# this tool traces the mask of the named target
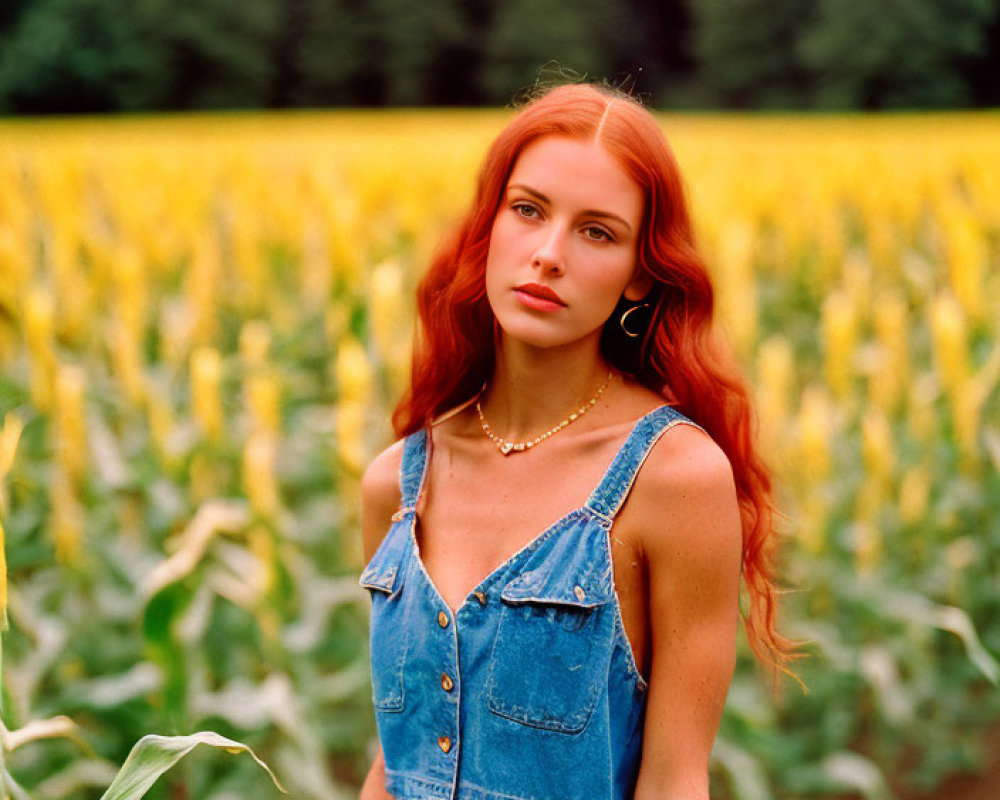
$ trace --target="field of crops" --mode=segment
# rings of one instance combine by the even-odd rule
[[[354,580],[360,565],[358,478],[367,460],[390,440],[389,410],[407,375],[414,284],[436,243],[465,207],[482,151],[507,113],[455,111],[253,115],[0,123],[0,533],[5,534],[8,629],[3,633],[1,795],[49,800],[98,797],[140,736],[213,730],[252,746],[298,800],[355,797],[373,741],[366,646],[368,598]],[[808,659],[795,666],[809,692],[786,680],[776,694],[743,651],[713,759],[713,796],[722,800],[919,797],[932,794],[947,774],[982,769],[984,735],[1000,714],[1000,115],[892,116],[888,117],[666,116],[661,119],[685,172],[702,246],[716,278],[721,317],[759,394],[762,434],[779,480],[787,633],[807,642]],[[151,798],[226,800],[280,796],[251,758],[207,750],[190,756],[155,785]]]

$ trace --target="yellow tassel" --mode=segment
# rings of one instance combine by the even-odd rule
[[[788,423],[789,413],[789,405],[794,379],[794,354],[792,346],[784,336],[774,335],[761,344],[758,365],[759,402],[762,436],[773,451],[783,449],[788,437],[782,436],[782,429]]]
[[[899,500],[899,506],[900,516],[904,524],[916,525],[925,519],[929,506],[931,479],[930,471],[925,464],[919,464],[912,467],[905,472],[900,483]]]
[[[112,362],[119,381],[129,404],[133,406],[142,406],[146,402],[142,363],[142,343],[140,337],[130,332],[128,324],[117,318],[112,325],[113,335],[110,343]]]
[[[963,382],[953,394],[951,406],[954,432],[959,447],[963,470],[967,472],[975,470],[979,448],[978,439],[982,410],[987,400],[1000,380],[1000,342],[995,342],[987,360],[975,375]]]
[[[278,434],[280,427],[280,400],[281,388],[274,373],[269,371],[264,373],[248,376],[246,387],[247,406],[249,410],[251,429],[264,431],[274,435]]]
[[[3,425],[0,429],[0,518],[8,515],[10,510],[7,483],[7,478],[12,471],[17,449],[23,429],[24,423],[19,414],[14,411],[9,411],[4,415]]]
[[[197,242],[191,263],[187,266],[186,279],[186,292],[189,306],[193,313],[193,336],[196,343],[206,345],[215,341],[218,330],[218,296],[220,287],[222,270],[220,246],[216,236],[210,232],[200,236]]]
[[[825,300],[821,309],[823,338],[825,345],[825,357],[824,366],[827,382],[838,398],[847,399],[855,376],[853,363],[857,337],[856,314],[849,295],[842,290],[831,293]]]
[[[262,598],[272,591],[275,582],[276,552],[275,542],[273,533],[265,526],[261,524],[252,524],[247,533],[247,537],[249,550],[255,555],[261,567],[255,581],[255,592]]]
[[[56,558],[60,563],[71,565],[78,563],[82,548],[85,514],[82,506],[75,492],[71,478],[61,467],[57,467],[50,487],[51,517],[51,526]]]
[[[239,346],[241,358],[245,365],[246,375],[244,386],[244,401],[250,417],[250,428],[252,432],[264,431],[276,436],[280,427],[280,394],[281,388],[274,370],[270,368],[267,358],[270,345],[270,331],[266,323],[259,321],[250,321],[243,325],[240,334]]]
[[[952,295],[942,294],[934,298],[930,307],[933,352],[936,369],[946,392],[953,396],[968,378],[971,371],[969,359],[965,316],[961,306]]]
[[[400,328],[405,317],[405,305],[403,297],[403,274],[401,266],[397,260],[386,260],[373,267],[370,277],[370,300],[371,330],[376,347],[383,360],[389,360],[398,342]]]
[[[929,371],[917,377],[913,382],[907,395],[907,427],[911,435],[919,442],[926,445],[930,443],[937,434],[938,426],[938,420],[935,411],[935,402],[941,392],[935,375]]]
[[[366,404],[355,400],[346,400],[339,403],[337,409],[337,442],[338,454],[341,461],[351,473],[358,475],[363,471],[368,459],[368,451],[366,445]]]
[[[988,249],[986,237],[968,211],[957,202],[953,202],[941,215],[946,243],[951,286],[955,296],[968,316],[973,319],[982,318],[984,310],[984,298],[983,287],[988,260]]]
[[[30,391],[32,402],[37,409],[43,412],[49,411],[52,405],[56,365],[54,341],[54,319],[55,313],[54,300],[50,292],[39,286],[30,290],[25,301],[25,332],[30,359]]]
[[[142,257],[135,247],[123,247],[116,257],[114,277],[117,283],[116,316],[121,322],[123,333],[136,342],[135,351],[140,352],[147,319],[149,301],[147,288],[149,280]]]
[[[275,477],[275,467],[277,448],[277,442],[273,435],[264,431],[259,431],[250,435],[244,448],[242,467],[244,489],[256,514],[267,519],[274,519],[279,509],[280,503],[279,494]]]
[[[756,340],[758,319],[757,304],[757,283],[753,268],[755,233],[753,225],[746,221],[732,222],[723,230],[718,257],[719,280],[715,283],[719,291],[719,306],[720,316],[730,331],[737,352],[748,353]]]
[[[178,459],[180,454],[174,440],[174,413],[169,401],[155,391],[150,391],[147,395],[146,407],[151,437],[157,455],[167,469],[171,472],[179,463]]]
[[[213,441],[221,440],[223,428],[223,415],[220,390],[222,366],[221,357],[216,349],[209,347],[200,347],[195,350],[191,358],[191,395],[193,414],[207,438]]]
[[[883,491],[891,481],[895,468],[896,455],[889,422],[884,413],[876,407],[870,407],[864,411],[862,419],[862,451],[868,485]]]
[[[270,328],[266,322],[259,320],[250,320],[243,324],[240,330],[239,341],[239,350],[241,358],[248,368],[258,368],[266,365],[271,340]]]
[[[370,279],[370,313],[372,336],[381,362],[385,365],[391,384],[392,393],[397,394],[404,389],[410,364],[412,321],[409,305],[405,299],[403,266],[396,260],[392,259],[382,262],[373,269]]]
[[[363,346],[354,338],[348,335],[341,341],[338,351],[335,368],[338,389],[337,424],[337,443],[339,456],[343,464],[354,474],[360,474],[368,460],[367,433],[370,427],[367,423],[367,413],[372,401],[373,385],[373,373]]]
[[[9,627],[7,612],[8,598],[8,582],[7,565],[5,551],[5,531],[3,526],[2,519],[0,519],[0,630],[7,630]]]
[[[863,511],[864,517],[855,522],[852,527],[852,532],[854,537],[855,557],[856,567],[861,574],[869,574],[877,570],[882,561],[883,553],[882,534],[877,524],[871,517],[870,512]],[[869,506],[873,503],[867,499],[867,491],[863,487],[861,495],[861,506]]]
[[[80,243],[73,233],[64,230],[52,236],[49,258],[59,316],[56,322],[59,338],[78,347],[84,345],[93,331],[92,321],[94,317],[93,300],[94,286],[83,272],[79,261]]]
[[[874,303],[873,322],[882,357],[877,369],[869,377],[869,396],[875,404],[889,415],[896,410],[903,395],[903,389],[909,381],[909,361],[907,348],[908,314],[906,300],[899,291],[882,292]]]
[[[832,405],[828,395],[821,387],[810,386],[803,393],[797,423],[802,476],[811,482],[821,482],[829,475],[830,467],[829,441],[835,430],[835,418]]]
[[[848,306],[851,312],[851,318],[855,326],[860,327],[865,323],[864,313],[872,307],[873,279],[871,262],[859,251],[852,251],[847,257],[843,266],[843,291],[849,299]]]
[[[56,457],[74,486],[79,486],[86,474],[88,466],[88,440],[86,430],[85,398],[86,376],[82,368],[75,365],[62,364],[57,367],[56,388],[55,423]]]
[[[333,283],[333,272],[327,234],[323,227],[322,220],[313,214],[306,225],[303,234],[303,252],[304,256],[302,277],[301,300],[304,307],[311,313],[321,312],[330,294]]]
[[[350,336],[346,336],[339,344],[336,362],[336,378],[340,398],[351,400],[364,403],[370,400],[373,383],[373,373],[365,349],[358,340]]]

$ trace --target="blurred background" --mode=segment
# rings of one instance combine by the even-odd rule
[[[0,23],[0,500],[2,662],[0,796],[64,800],[100,797],[140,736],[213,730],[254,747],[296,799],[356,798],[374,743],[367,652],[368,597],[359,587],[358,479],[369,459],[392,439],[388,416],[408,376],[414,287],[437,244],[466,209],[482,154],[528,88],[586,76],[633,90],[655,110],[685,174],[701,247],[717,284],[719,318],[758,394],[761,439],[775,471],[783,537],[784,628],[809,654],[794,667],[809,690],[786,678],[774,690],[744,646],[711,765],[715,800],[998,800],[1000,786],[1000,112],[1000,6],[988,0],[692,0],[669,2],[386,0],[132,0],[1,0]],[[169,800],[279,797],[265,774],[246,756],[196,751],[158,781],[148,796]]]

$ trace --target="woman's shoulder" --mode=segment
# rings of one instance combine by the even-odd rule
[[[733,482],[732,466],[724,451],[705,430],[692,420],[682,416],[661,436],[650,452],[644,469],[648,478],[662,489],[694,489],[699,486],[730,487]]]
[[[399,500],[399,472],[402,462],[405,439],[400,439],[395,442],[378,454],[370,463],[363,473],[361,481],[362,498],[378,500],[395,494],[395,501]]]
[[[742,546],[742,528],[732,466],[724,451],[703,429],[692,424],[672,424],[653,446],[637,476],[629,501],[632,524],[644,550],[651,553],[666,547],[675,554],[682,554],[690,548],[703,551],[707,544],[714,550],[740,550]]]
[[[399,477],[405,439],[401,439],[384,450],[373,459],[362,475],[361,484],[362,512],[362,533],[364,548],[367,557],[371,557],[391,523],[392,516],[398,508],[401,495]]]

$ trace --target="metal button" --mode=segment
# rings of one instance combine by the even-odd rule
[[[574,589],[574,594],[579,601],[583,601],[585,597],[585,593],[581,586],[577,585]]]
[[[487,602],[486,595],[480,591],[476,591],[472,593],[481,606],[485,606]]]
[[[451,741],[449,737],[445,736],[440,736],[438,739],[438,744],[440,748],[444,753],[448,753],[451,748]]]
[[[438,615],[438,621],[439,625],[443,628],[447,627],[449,623],[449,619],[448,615],[444,612],[440,611]]]
[[[442,673],[440,682],[442,687],[446,692],[450,692],[454,686],[452,678],[446,673]]]

